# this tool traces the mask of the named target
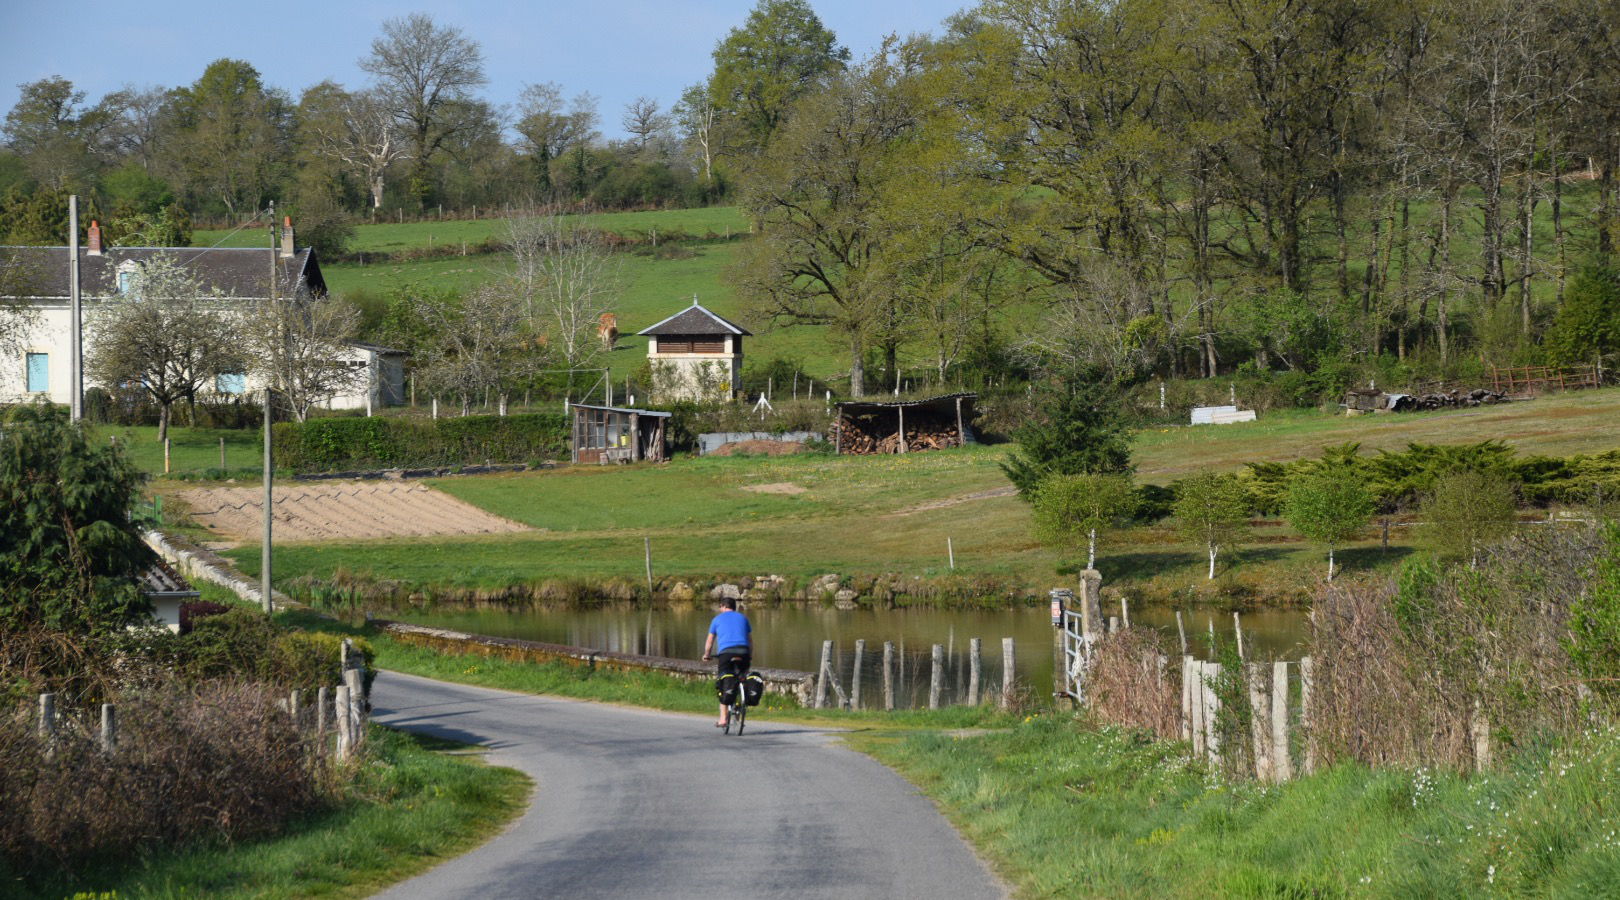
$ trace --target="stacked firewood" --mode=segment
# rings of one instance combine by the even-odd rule
[[[1434,410],[1452,408],[1465,408],[1506,402],[1510,399],[1506,394],[1486,389],[1477,389],[1469,391],[1455,390],[1443,392],[1427,393],[1410,397],[1412,402],[1410,406],[1403,404],[1401,409]]]
[[[897,433],[897,421],[891,417],[865,416],[852,417],[845,415],[839,419],[840,453],[861,455],[874,454],[894,454],[900,452],[900,437]],[[908,410],[905,419],[906,452],[917,452],[958,446],[958,435],[955,419]]]

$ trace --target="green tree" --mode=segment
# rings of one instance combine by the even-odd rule
[[[741,27],[732,29],[713,51],[715,69],[707,85],[711,103],[738,123],[737,142],[744,148],[756,150],[765,146],[795,100],[815,89],[825,78],[842,69],[850,58],[849,50],[838,45],[834,33],[827,29],[806,0],[760,0]]]
[[[1217,556],[1220,549],[1236,542],[1242,535],[1248,515],[1246,496],[1242,486],[1235,478],[1208,470],[1203,470],[1178,482],[1174,511],[1177,529],[1185,539],[1205,546],[1209,560],[1208,579],[1214,579]]]
[[[1042,389],[1038,413],[1011,435],[1020,446],[1001,467],[1026,500],[1033,497],[1042,481],[1051,475],[1118,474],[1130,471],[1129,442],[1115,387],[1099,379],[1079,376]]]
[[[173,105],[173,153],[169,155],[192,196],[219,202],[232,217],[242,210],[257,209],[267,199],[288,163],[289,130],[288,100],[282,93],[266,88],[257,69],[245,61],[220,58],[209,65],[196,83],[176,90]]]
[[[23,158],[33,179],[43,185],[81,191],[88,189],[93,181],[96,161],[91,151],[91,142],[110,120],[102,110],[82,106],[86,95],[65,78],[54,76],[19,86],[20,98],[6,116],[3,133],[11,148]]]
[[[1569,282],[1562,306],[1558,309],[1553,327],[1546,343],[1551,359],[1561,365],[1586,364],[1620,351],[1620,272],[1607,268],[1592,266],[1581,269]]]
[[[1099,533],[1128,517],[1135,510],[1136,496],[1129,476],[1121,474],[1054,474],[1042,481],[1035,493],[1032,504],[1037,538],[1057,548],[1060,555],[1076,552],[1083,540],[1087,546],[1087,569],[1094,569]]]
[[[1332,580],[1334,573],[1334,550],[1337,545],[1349,539],[1366,526],[1374,510],[1374,500],[1364,480],[1348,468],[1324,466],[1296,478],[1290,483],[1285,504],[1285,515],[1290,525],[1297,531],[1316,543],[1325,544],[1328,550],[1328,581]]]
[[[850,395],[865,395],[865,351],[896,315],[899,293],[892,277],[876,260],[885,250],[893,231],[887,227],[888,189],[908,163],[919,114],[913,82],[907,77],[906,49],[887,44],[877,56],[836,79],[826,90],[803,98],[747,172],[742,202],[760,220],[762,235],[746,244],[730,276],[755,318],[787,324],[825,324],[850,344]]]
[[[373,40],[370,54],[359,61],[359,67],[376,78],[376,91],[407,137],[414,166],[410,184],[413,196],[422,204],[432,195],[434,179],[427,168],[443,147],[458,134],[479,124],[467,115],[475,89],[487,83],[480,45],[454,26],[437,26],[429,14],[415,13],[384,21],[381,34]]]
[[[96,440],[85,425],[69,423],[66,411],[42,402],[10,411],[0,445],[0,629],[39,627],[73,634],[110,633],[150,617],[152,607],[134,579],[154,559],[128,516],[142,477],[126,457],[122,444]]]
[[[1425,540],[1442,558],[1453,560],[1469,560],[1471,567],[1477,566],[1480,548],[1510,534],[1517,520],[1517,486],[1499,473],[1486,471],[1458,471],[1438,479],[1433,490],[1421,500],[1420,509]]]

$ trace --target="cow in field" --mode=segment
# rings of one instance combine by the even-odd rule
[[[618,335],[616,313],[608,312],[602,314],[599,319],[598,332],[599,338],[605,351],[611,351],[615,348]]]

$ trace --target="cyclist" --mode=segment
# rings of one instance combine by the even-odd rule
[[[706,661],[718,656],[717,676],[722,677],[729,672],[735,674],[737,691],[743,689],[743,681],[751,665],[751,625],[746,616],[736,610],[736,600],[722,599],[721,612],[713,619],[709,628],[702,659]],[[729,721],[729,708],[723,701],[719,707],[719,720],[715,726],[725,728]]]

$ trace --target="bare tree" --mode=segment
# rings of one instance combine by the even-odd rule
[[[621,119],[621,124],[625,131],[633,136],[635,146],[638,151],[644,151],[651,143],[668,129],[670,124],[669,117],[661,111],[661,106],[657,100],[646,96],[641,96],[627,104]]]
[[[251,311],[243,324],[245,342],[258,370],[264,372],[275,388],[284,395],[297,421],[305,421],[312,407],[362,386],[369,386],[369,372],[344,358],[351,349],[347,343],[358,331],[360,312],[348,302],[333,300],[312,301],[294,296],[264,302]]]
[[[705,85],[699,84],[688,88],[674,108],[674,120],[691,146],[695,147],[702,163],[705,183],[713,183],[713,160],[720,150],[720,129],[716,111]]]
[[[431,336],[420,368],[428,388],[460,398],[463,416],[469,413],[473,399],[495,394],[503,416],[512,392],[547,363],[548,342],[531,327],[521,300],[507,285],[496,282],[481,285],[453,303],[421,297],[413,304]]]
[[[193,399],[219,375],[244,371],[247,360],[242,346],[239,321],[225,309],[232,299],[203,283],[171,256],[159,255],[138,268],[127,295],[109,294],[91,307],[96,311],[89,330],[87,373],[105,385],[140,385],[160,407],[159,440],[166,438],[174,403]]]
[[[384,192],[386,171],[395,161],[409,158],[411,152],[388,105],[375,90],[340,94],[336,107],[310,124],[317,138],[316,152],[341,161],[363,177],[371,195],[373,209],[380,208]]]
[[[121,89],[106,96],[101,104],[112,117],[107,133],[110,142],[118,154],[137,160],[143,168],[150,169],[157,157],[165,125],[165,118],[170,97],[169,90],[155,86],[137,87],[126,83]]]
[[[427,190],[426,165],[450,137],[469,126],[464,117],[449,115],[457,104],[472,99],[472,90],[487,83],[480,45],[454,26],[437,27],[430,15],[414,12],[406,17],[385,20],[381,35],[373,40],[370,55],[359,60],[358,67],[377,78],[377,91],[385,106],[408,136],[416,170],[414,189],[420,200]]]
[[[506,239],[512,250],[511,291],[535,329],[544,332],[568,368],[583,368],[601,351],[596,329],[603,313],[608,312],[620,288],[618,265],[598,233],[583,226],[578,218],[527,211],[513,216],[506,223]]]

